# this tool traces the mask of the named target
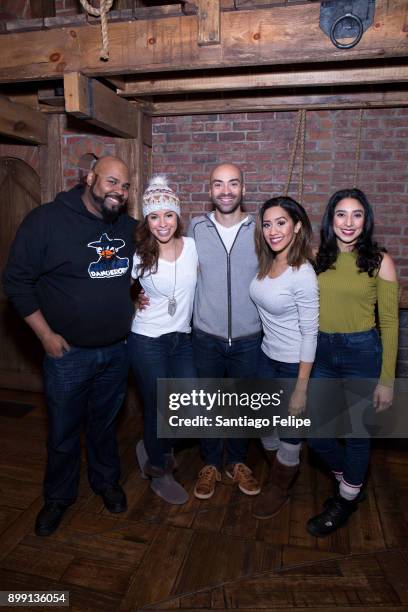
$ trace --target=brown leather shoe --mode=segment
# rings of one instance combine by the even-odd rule
[[[263,489],[260,495],[254,502],[252,512],[254,517],[260,519],[267,519],[271,518],[277,514],[285,504],[289,501],[291,488],[296,477],[299,471],[299,466],[288,466],[281,464],[276,457],[270,475],[270,482]]]

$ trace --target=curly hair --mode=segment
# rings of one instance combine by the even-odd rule
[[[340,251],[337,242],[333,227],[333,223],[336,205],[342,200],[346,198],[352,198],[356,200],[363,206],[364,212],[364,221],[363,230],[357,240],[353,250],[357,253],[356,265],[360,272],[367,272],[371,278],[379,269],[383,258],[383,253],[386,252],[385,248],[381,247],[373,240],[374,222],[374,215],[373,210],[365,194],[359,189],[353,188],[340,190],[334,193],[331,197],[327,205],[322,221],[320,233],[320,243],[316,258],[316,271],[318,275],[328,269],[335,269],[335,263]]]
[[[159,246],[158,242],[149,229],[147,217],[138,223],[135,232],[136,253],[140,258],[140,262],[138,266],[138,276],[142,277],[146,274],[153,274],[157,273],[159,254]],[[173,237],[178,238],[182,236],[182,224],[180,219],[177,215],[177,227]]]
[[[295,236],[288,253],[288,265],[298,268],[303,264],[308,261],[312,262],[313,258],[312,245],[312,228],[307,214],[304,208],[300,204],[290,197],[286,196],[279,196],[267,200],[261,207],[257,216],[255,232],[255,248],[259,263],[259,269],[257,277],[261,280],[267,276],[270,270],[275,255],[266,242],[263,233],[263,221],[265,212],[269,209],[275,207],[281,207],[286,211],[294,224],[300,222],[301,226],[300,230]]]

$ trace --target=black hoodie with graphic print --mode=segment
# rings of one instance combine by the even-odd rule
[[[10,252],[8,262],[3,276],[4,290],[22,317],[26,317],[40,309],[52,330],[65,338],[69,344],[76,346],[91,347],[108,345],[125,338],[130,329],[134,308],[130,296],[130,274],[134,250],[133,233],[137,222],[126,214],[121,214],[114,223],[109,224],[88,211],[81,198],[84,188],[80,184],[69,191],[60,193],[53,202],[40,206],[29,213],[20,226]]]

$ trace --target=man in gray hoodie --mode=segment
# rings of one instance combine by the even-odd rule
[[[258,264],[254,246],[255,220],[243,211],[241,205],[245,189],[242,171],[235,164],[223,163],[213,170],[210,177],[210,197],[215,209],[212,213],[193,218],[188,233],[195,239],[199,262],[199,270],[194,308],[193,331],[193,343],[195,360],[199,376],[205,378],[256,378],[261,340],[261,325],[257,310],[249,295],[249,285],[257,272]],[[200,499],[208,499],[213,495],[217,481],[221,481],[223,439],[201,439],[201,451],[205,465],[200,472],[193,494]],[[248,495],[257,495],[261,490],[249,467],[245,465],[248,443],[247,439],[232,438],[226,441],[226,474],[236,482],[242,492]]]

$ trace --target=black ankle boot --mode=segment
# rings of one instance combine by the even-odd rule
[[[339,495],[337,495],[328,499],[323,512],[310,519],[307,523],[306,528],[311,535],[318,537],[324,537],[332,533],[346,524],[351,514],[357,510],[358,505],[355,500],[349,501]]]

